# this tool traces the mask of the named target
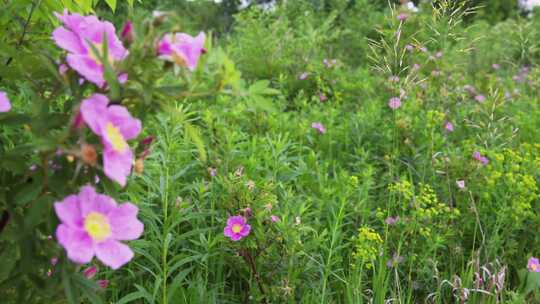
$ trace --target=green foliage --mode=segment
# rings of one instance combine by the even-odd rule
[[[281,1],[273,12],[253,6],[238,13],[234,1],[143,1],[139,4],[126,1],[57,2],[45,1],[31,13],[32,1],[8,1],[8,12],[16,12],[10,20],[6,11],[0,11],[1,38],[7,43],[0,48],[0,59],[13,61],[0,69],[2,88],[11,95],[14,111],[0,114],[0,260],[0,298],[9,303],[305,303],[539,303],[540,296],[539,275],[526,269],[528,258],[540,255],[539,173],[540,169],[540,109],[536,98],[540,83],[538,14],[522,19],[512,1],[435,1],[433,6],[421,4],[418,14],[398,5],[364,0]],[[48,37],[57,22],[51,13],[66,7],[83,13],[94,12],[111,19],[119,29],[126,19],[134,20],[135,39],[127,44],[131,55],[120,66],[107,66],[108,95],[144,121],[144,135],[157,138],[125,190],[113,185],[97,167],[82,162],[79,139],[98,145],[87,133],[72,133],[71,126],[79,101],[96,90],[88,83],[79,86],[75,71],[62,75],[56,70],[61,54]],[[53,237],[58,221],[51,205],[87,183],[95,184],[96,173],[101,181],[96,187],[119,200],[136,203],[146,230],[142,238],[129,243],[136,257],[117,272],[100,265],[96,278],[86,279],[82,273],[84,267],[71,263]],[[155,58],[155,42],[168,31],[192,34],[207,33],[206,52],[193,74]],[[242,214],[251,226],[250,234],[236,243],[223,235],[228,217]],[[118,71],[129,72],[129,82],[121,86],[114,75]],[[387,104],[392,97],[399,97],[402,105],[393,111]],[[28,36],[21,40],[25,18],[29,20]],[[475,151],[488,158],[486,164],[472,156]],[[168,10],[164,16],[153,17],[151,10]],[[100,287],[97,280],[109,280],[108,288]],[[311,126],[318,122],[325,127],[324,133]],[[135,149],[137,156],[144,152],[142,142]]]

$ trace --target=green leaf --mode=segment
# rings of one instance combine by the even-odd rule
[[[0,123],[3,125],[16,125],[25,124],[31,122],[31,117],[27,115],[21,114],[11,113],[7,113],[9,114],[1,114],[0,117]]]
[[[115,1],[117,0],[105,0],[105,1],[111,9],[114,13],[115,11],[117,2]]]
[[[198,151],[199,156],[202,162],[206,162],[207,158],[205,146],[199,130],[197,127],[187,122],[186,121],[184,126],[185,128],[186,135],[195,145]]]
[[[62,274],[62,283],[67,301],[70,304],[76,304],[78,303],[76,295],[73,289],[73,286],[69,274],[64,270]]]
[[[525,293],[526,294],[527,294],[534,290],[538,290],[540,287],[540,273],[538,272],[527,272],[526,278]]]
[[[14,203],[20,206],[23,206],[36,199],[41,191],[42,189],[42,182],[41,178],[35,177],[31,183],[26,183],[22,185],[17,193],[14,198]]]
[[[143,298],[146,295],[141,291],[138,291],[128,294],[120,299],[116,304],[124,304],[129,303],[137,299]]]

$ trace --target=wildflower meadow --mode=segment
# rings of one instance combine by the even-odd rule
[[[295,303],[353,304],[540,303],[540,0],[0,0],[0,303],[92,304]]]

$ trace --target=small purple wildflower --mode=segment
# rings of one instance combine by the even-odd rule
[[[385,219],[385,223],[390,226],[394,225],[398,222],[400,218],[399,216],[395,216],[395,217],[390,216]]]
[[[437,51],[439,52],[436,52],[435,56],[438,60],[439,59],[443,57],[443,52],[442,51]]]
[[[271,215],[271,220],[272,222],[276,222],[280,221],[280,218],[279,217],[275,215]]]
[[[11,110],[11,104],[6,93],[2,91],[0,91],[0,112],[7,112]]]
[[[405,49],[408,51],[413,51],[414,50],[414,46],[410,45],[411,44],[407,44],[406,46],[405,44]]]
[[[528,260],[527,269],[531,272],[540,272],[540,263],[538,259],[534,257],[532,257]]]
[[[324,93],[320,93],[319,96],[319,98],[320,102],[324,102],[328,99],[326,95]]]
[[[313,122],[311,125],[312,128],[316,130],[321,134],[322,134],[326,133],[326,129],[322,123],[318,122]]]
[[[388,268],[391,268],[396,267],[396,266],[404,261],[404,257],[400,256],[395,253],[394,253],[391,259],[388,260],[386,264]]]
[[[402,22],[406,21],[406,20],[408,17],[408,15],[404,13],[400,13],[397,17],[398,20]]]
[[[245,237],[249,235],[251,227],[243,216],[232,216],[227,220],[227,224],[224,230],[224,235],[229,238],[233,241],[238,241]]]
[[[479,151],[475,151],[473,154],[473,158],[478,161],[484,165],[486,165],[490,162],[489,161],[484,155],[483,157]]]
[[[304,80],[308,78],[309,74],[308,72],[303,72],[303,73],[299,75],[298,79],[300,80]]]
[[[453,132],[454,130],[454,125],[449,121],[447,121],[444,126],[445,130],[449,132]]]
[[[501,66],[499,65],[501,64],[495,63],[494,63],[491,65],[492,69],[497,70],[499,70]]]
[[[475,100],[480,103],[481,103],[485,102],[486,98],[484,95],[480,94],[476,96],[475,95]]]
[[[465,187],[465,181],[463,180],[458,180],[457,179],[456,184],[459,189],[464,189]]]
[[[399,97],[393,97],[389,99],[388,106],[393,110],[395,110],[401,107],[401,101]]]

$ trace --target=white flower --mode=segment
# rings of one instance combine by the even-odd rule
[[[407,9],[413,12],[418,12],[419,10],[412,1],[409,1],[406,5]]]
[[[535,7],[540,6],[540,0],[518,0],[518,4],[521,9],[528,12],[532,11]]]

